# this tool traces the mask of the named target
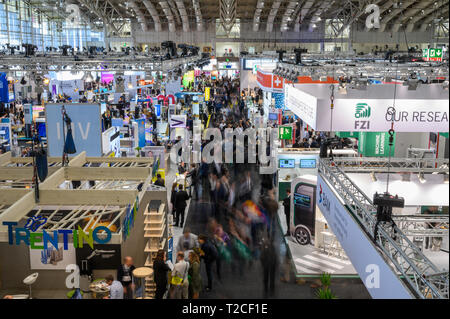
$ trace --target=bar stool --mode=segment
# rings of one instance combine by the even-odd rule
[[[142,267],[134,269],[133,274],[134,278],[139,279],[140,279],[140,284],[142,291],[142,297],[138,299],[151,299],[149,298],[151,297],[147,298],[146,291],[146,289],[145,278],[153,275],[153,269],[148,267]]]
[[[31,287],[32,285],[37,279],[39,275],[39,273],[35,272],[37,273],[34,273],[25,278],[23,281],[24,284],[29,286],[29,299],[32,299],[32,291]]]

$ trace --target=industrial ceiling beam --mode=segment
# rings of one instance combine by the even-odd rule
[[[169,7],[167,0],[161,0],[163,1],[159,1],[159,3],[165,15],[168,22],[168,26],[169,32],[175,32],[176,30],[176,26],[173,15],[170,8]]]
[[[154,5],[148,0],[143,0],[143,3],[146,8],[149,12],[154,22],[155,27],[155,31],[158,32],[162,31],[160,20],[157,12]]]

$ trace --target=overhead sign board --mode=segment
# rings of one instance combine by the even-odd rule
[[[272,92],[283,92],[284,84],[284,79],[280,77],[274,75],[270,72],[265,72],[261,70],[257,69],[257,82],[260,87],[265,91]]]
[[[391,123],[394,119],[395,132],[449,132],[449,109],[448,111],[449,100],[401,99],[396,99],[395,104],[395,116],[388,114],[388,109],[394,105],[394,99],[335,99],[334,103],[333,120],[333,131],[342,131],[377,132],[388,131],[391,127]],[[321,116],[317,118],[317,126],[314,130],[321,131],[328,131],[330,128],[330,119],[331,117],[330,102],[325,100],[320,100],[318,110]],[[312,110],[314,105],[309,105]]]
[[[427,61],[442,61],[443,54],[443,50],[440,48],[431,48],[429,49],[423,49],[422,52],[422,57]]]
[[[170,118],[170,128],[185,128],[186,126],[187,118],[186,120],[186,115],[171,115]]]
[[[64,104],[67,114],[72,121],[72,132],[77,152],[73,156],[85,151],[87,156],[98,157],[102,157],[102,131],[100,109],[100,104],[80,104],[71,103]],[[45,108],[46,119],[46,123],[51,123],[51,125],[47,125],[47,140],[49,156],[54,157],[62,156],[64,144],[64,135],[61,109],[63,104],[47,104]]]
[[[390,266],[386,262],[375,247],[372,241],[360,227],[344,205],[338,198],[321,176],[319,175],[317,181],[316,197],[318,206],[340,244],[345,251],[371,296],[375,299],[412,299],[411,295],[403,283]]]
[[[318,99],[315,97],[292,86],[287,85],[285,91],[285,99],[286,107],[290,110],[297,116],[310,126],[312,129],[317,130],[316,127],[317,113],[318,103]]]

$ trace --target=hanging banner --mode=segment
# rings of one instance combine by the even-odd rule
[[[394,99],[337,99],[334,101],[333,122],[333,130],[339,131],[381,132],[390,130],[392,120],[394,120],[395,132],[449,132],[449,113],[448,108],[449,100],[433,100],[397,99],[395,102],[395,116],[388,115],[388,108],[394,105]],[[321,131],[329,130],[330,124],[330,110],[329,101],[320,101],[318,111],[322,115],[317,118],[317,126],[314,130]]]
[[[390,148],[389,145],[389,134],[386,132],[360,132],[359,136],[358,145],[358,152],[365,157],[388,157]],[[394,134],[394,139],[392,148],[391,152],[391,156],[393,156],[395,151],[395,132]]]
[[[286,107],[292,111],[312,128],[317,131],[329,131],[331,123],[331,114],[333,114],[332,131],[377,132],[387,132],[390,128],[393,120],[395,132],[449,132],[449,112],[448,107],[449,103],[448,96],[440,85],[427,85],[415,91],[409,91],[408,87],[398,86],[397,91],[397,96],[395,100],[390,96],[394,89],[394,85],[376,85],[368,86],[366,90],[353,90],[347,94],[335,93],[333,113],[330,107],[330,89],[328,85],[314,85],[303,84],[294,86],[287,86],[285,94]],[[395,104],[395,114],[390,110]],[[365,96],[374,97],[369,99]]]
[[[72,119],[72,133],[77,152],[71,156],[75,156],[86,150],[86,156],[97,157],[102,157],[102,130],[100,110],[100,104],[80,104],[71,103],[64,104],[67,114]],[[45,108],[46,122],[52,124],[47,126],[47,143],[49,156],[54,157],[58,157],[62,156],[65,136],[63,130],[63,124],[61,108],[63,104],[47,104]]]
[[[360,227],[344,205],[337,197],[319,174],[317,181],[316,197],[318,206],[333,232],[358,273],[363,283],[366,287],[373,299],[413,299],[403,282],[386,262],[374,245],[372,241]]]

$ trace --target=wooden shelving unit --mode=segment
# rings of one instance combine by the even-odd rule
[[[166,242],[165,234],[166,232],[166,205],[158,200],[152,200],[147,206],[144,212],[145,219],[144,220],[144,239],[146,243],[144,251],[145,256],[145,266],[152,268],[153,266],[153,261],[159,249],[164,249]],[[156,288],[153,277],[147,277],[145,280],[145,291],[147,296],[155,297],[154,296]]]

